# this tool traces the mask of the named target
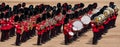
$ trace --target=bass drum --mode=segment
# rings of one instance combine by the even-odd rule
[[[88,25],[91,21],[90,17],[85,15],[83,17],[82,15],[81,21],[83,24]]]
[[[81,21],[78,21],[78,20],[74,22],[73,22],[72,26],[73,25],[72,29],[74,30],[72,31],[77,31],[82,29],[83,27],[83,23],[82,25]]]

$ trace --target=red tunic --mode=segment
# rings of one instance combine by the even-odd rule
[[[105,20],[104,24],[107,25],[110,21],[112,19],[108,18],[106,19],[108,20]]]
[[[5,20],[1,20],[1,24],[0,22],[1,26],[0,30],[1,29],[2,30],[7,30],[6,26],[7,28],[7,22]]]
[[[118,17],[114,15],[112,17],[113,21],[114,20]]]
[[[69,30],[67,26],[64,26],[63,30],[65,35],[68,35]]]
[[[26,22],[22,22],[24,26],[24,31],[27,32],[29,31],[28,27],[28,23]]]
[[[91,23],[93,33],[94,32],[99,32],[99,30],[94,23]]]
[[[38,35],[41,35],[40,26],[38,23],[36,26],[36,30],[38,31]]]
[[[52,24],[50,27],[50,29],[51,31],[54,27]]]
[[[13,27],[11,22],[8,21],[6,26],[7,30],[13,29],[11,28]]]
[[[21,25],[19,24],[17,24],[15,25],[16,29],[16,33],[17,33],[21,34],[22,30],[21,29]]]
[[[64,35],[68,36],[69,40],[71,37],[69,34],[70,31],[72,31],[71,28],[68,28],[72,26],[68,25],[65,25],[63,29],[64,33]]]
[[[101,30],[105,29],[104,28],[103,24],[102,26],[101,24],[98,28]]]

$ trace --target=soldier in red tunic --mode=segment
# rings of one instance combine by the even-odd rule
[[[72,38],[72,36],[68,33],[73,31],[70,29],[72,28],[71,24],[67,23],[69,24],[65,24],[63,28],[63,30],[65,38],[64,41],[65,39],[65,45],[67,45],[71,42]]]
[[[65,44],[66,46],[69,42],[69,38],[67,25],[66,24],[63,28],[65,39],[64,38]]]
[[[5,19],[2,19],[0,25],[1,23],[1,28],[0,28],[2,33],[1,36],[1,42],[5,41],[6,39],[6,31],[7,33],[6,28],[6,24],[7,26],[6,22],[7,23]]]
[[[45,30],[40,27],[44,26],[40,24],[40,22],[36,25],[37,35],[38,33],[37,45],[40,45],[45,42],[41,39],[44,39],[42,37],[43,33]]]
[[[16,33],[17,37],[16,35],[16,40],[15,44],[16,46],[20,46],[21,42],[21,39],[22,31],[20,22],[16,22],[16,26],[15,24],[16,29]]]
[[[23,28],[24,30],[22,35],[21,42],[24,42],[28,40],[29,38],[30,40],[29,32],[29,28],[27,20],[22,21],[24,22],[20,22],[23,24]]]
[[[15,36],[15,31],[14,20],[14,16],[16,15],[14,15],[10,17],[9,22],[11,26],[10,34],[10,38],[11,37]]]
[[[95,45],[97,44],[99,36],[99,30],[97,25],[95,24],[97,23],[92,22],[91,25],[93,33],[93,39],[92,44]]]

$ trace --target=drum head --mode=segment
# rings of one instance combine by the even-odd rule
[[[111,12],[107,10],[106,9],[103,13],[105,17],[109,17],[108,16],[110,13]]]
[[[71,36],[75,35],[74,34],[74,33],[70,31],[69,34]]]
[[[92,21],[91,20],[89,16],[84,16],[81,18],[81,22],[84,24],[88,24]]]
[[[98,17],[95,17],[95,22],[99,23],[102,19],[100,16],[96,16]]]
[[[73,23],[73,29],[75,30],[78,29],[76,30],[81,30],[83,27],[83,23],[82,25],[81,21],[76,21],[74,22]]]
[[[100,21],[99,20],[98,17],[95,17],[94,20],[96,22]]]
[[[103,19],[101,20],[105,19],[105,16],[103,14],[98,15]]]
[[[101,21],[102,19],[102,17],[100,16],[98,16],[98,20]]]

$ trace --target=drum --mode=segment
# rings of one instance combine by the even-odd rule
[[[105,17],[109,17],[108,16],[110,13],[111,12],[107,10],[106,9],[103,13]]]
[[[73,30],[76,31],[77,31],[77,28],[76,27],[72,27]]]
[[[115,6],[114,11],[117,12],[119,11],[119,7]]]
[[[107,10],[109,10],[110,14],[113,14],[114,12],[114,10],[110,7],[108,7]]]
[[[81,18],[81,22],[84,24],[88,25],[91,21],[90,17],[85,15]]]
[[[99,17],[99,23],[103,23],[106,18],[105,18],[104,14],[100,14]]]
[[[100,22],[102,19],[102,17],[98,16],[94,18],[94,21],[98,23],[100,23]]]
[[[75,31],[81,30],[83,27],[83,26],[82,22],[77,20],[78,21],[73,22],[73,27],[71,28]]]
[[[103,21],[105,18],[104,14],[101,14],[99,15]]]
[[[71,31],[67,33],[71,36],[74,36],[74,33]]]

